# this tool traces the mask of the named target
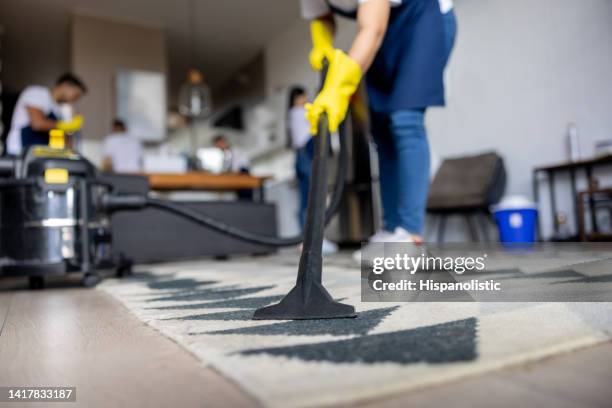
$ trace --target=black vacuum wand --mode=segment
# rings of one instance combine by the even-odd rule
[[[254,314],[253,319],[258,320],[298,320],[321,319],[352,318],[357,317],[353,306],[336,302],[322,284],[322,248],[326,218],[325,206],[327,185],[328,163],[328,156],[330,136],[327,115],[323,114],[318,124],[318,131],[315,140],[315,151],[311,171],[311,182],[309,187],[307,213],[304,235],[303,248],[300,260],[296,284],[290,292],[277,304],[257,309]],[[344,154],[344,168],[340,167],[339,174],[343,176],[346,172],[346,138],[341,135],[341,159]],[[327,72],[326,62],[322,73],[321,88],[323,88]]]
[[[322,119],[319,123],[318,134],[315,140],[315,154],[312,165],[311,176],[311,184],[309,190],[307,214],[303,245],[296,284],[292,290],[277,304],[258,309],[254,313],[253,320],[298,320],[344,318],[355,318],[356,314],[353,306],[336,302],[324,287],[322,283],[322,247],[325,225],[325,204],[328,163],[328,146],[330,137],[328,129],[327,116],[322,114]]]

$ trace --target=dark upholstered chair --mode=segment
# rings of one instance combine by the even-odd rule
[[[447,217],[451,215],[462,215],[466,221],[472,241],[479,241],[478,234],[474,221],[474,216],[478,219],[483,232],[484,240],[488,241],[487,223],[490,218],[489,207],[499,202],[504,193],[506,185],[506,173],[503,160],[495,151],[474,156],[445,159],[430,186],[427,210],[430,214],[439,217],[437,240],[439,244],[443,242]]]

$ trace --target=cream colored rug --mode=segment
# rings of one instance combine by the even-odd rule
[[[99,288],[115,297],[140,319],[175,341],[234,381],[267,407],[298,407],[328,405],[375,398],[466,377],[596,344],[612,338],[612,303],[361,303],[360,298],[360,270],[350,262],[348,255],[339,255],[326,260],[324,283],[335,298],[354,305],[360,316],[356,319],[308,321],[254,321],[250,319],[255,309],[278,301],[294,285],[298,259],[296,253],[289,252],[273,257],[244,258],[227,261],[202,261],[138,267],[135,275],[129,279],[105,281]],[[558,274],[564,269],[557,259],[540,259],[531,266],[523,260],[520,267],[523,272],[537,272],[539,280],[548,270],[556,283],[568,282],[592,272],[598,279],[606,279],[600,268],[584,267]],[[588,258],[581,263],[588,266]]]

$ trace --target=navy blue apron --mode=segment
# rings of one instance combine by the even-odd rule
[[[388,28],[382,45],[366,75],[366,82],[370,107],[374,112],[385,113],[408,109],[422,109],[432,106],[444,106],[445,102],[444,94],[443,75],[446,59],[443,17],[437,0],[403,0],[402,4],[392,8]],[[335,13],[353,19],[357,18],[357,11],[345,11],[334,6],[326,0],[331,10]]]
[[[29,125],[21,129],[21,133],[22,151],[25,152],[30,146],[37,145],[49,145],[49,131],[36,131],[32,129],[30,125]],[[59,118],[52,112],[47,115],[47,118],[55,121]]]

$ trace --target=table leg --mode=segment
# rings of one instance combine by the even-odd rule
[[[557,210],[555,188],[555,175],[553,171],[548,171],[549,187],[550,200],[551,204],[551,208],[554,234],[555,237],[558,236],[559,230],[559,226],[557,220]]]
[[[579,216],[577,204],[578,196],[577,192],[576,177],[575,171],[572,167],[572,169],[570,169],[570,180],[572,195],[573,206],[574,216],[574,225],[576,229],[577,232],[578,230],[578,220]]]
[[[587,188],[589,199],[589,208],[592,226],[592,231],[597,234],[599,231],[596,214],[595,205],[595,201],[593,197],[592,190],[595,186],[595,181],[593,177],[592,170],[592,166],[588,166],[587,165],[585,169],[588,183],[588,188]]]
[[[258,200],[260,203],[264,203],[265,201],[265,189],[263,185],[257,189],[257,196]]]
[[[537,207],[539,207],[539,191],[538,174],[539,174],[537,170],[534,170],[532,174],[532,179],[533,195],[534,201]],[[536,232],[537,240],[540,241],[542,240],[540,222],[540,217],[537,218]]]
[[[577,205],[579,213],[577,221],[578,225],[578,231],[580,239],[580,241],[585,242],[587,242],[587,238],[584,223],[584,199],[583,194],[579,194],[577,198]]]

